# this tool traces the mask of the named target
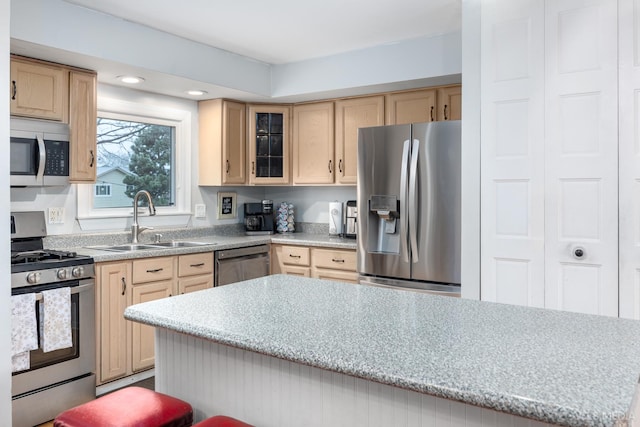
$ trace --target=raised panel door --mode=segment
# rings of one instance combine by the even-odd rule
[[[385,101],[386,117],[385,124],[389,125],[414,123],[436,121],[436,89],[427,89],[405,92],[393,93],[385,95]]]
[[[545,216],[545,307],[563,310],[614,316],[618,316],[618,183],[617,22],[617,3],[609,1],[564,0],[546,3],[546,54],[545,169],[545,191],[546,195]]]
[[[342,184],[356,184],[357,170],[357,152],[358,128],[384,125],[384,96],[375,96],[335,101],[335,149],[337,165],[336,182]]]
[[[209,185],[214,186],[246,184],[246,104],[219,99],[199,101],[198,106],[199,134],[199,153],[198,157],[199,171],[199,185]]]
[[[437,89],[437,111],[436,120],[440,121],[449,120],[461,120],[462,93],[461,86],[457,85]]]
[[[193,292],[210,288],[212,288],[214,284],[214,279],[212,273],[208,274],[178,279],[178,293],[183,294]]]
[[[619,7],[619,154],[619,258],[620,296],[619,301],[620,317],[640,319],[640,131],[640,0],[619,0]]]
[[[224,101],[223,105],[222,148],[222,157],[224,160],[222,178],[222,185],[246,184],[246,108],[245,104],[228,101]]]
[[[321,102],[294,106],[293,159],[293,184],[332,184],[334,180],[335,167],[334,154],[334,102]]]
[[[481,89],[482,93],[481,116],[481,240],[481,300],[528,306],[544,307],[545,244],[544,189],[545,180],[544,135],[544,69],[544,4],[536,0],[517,1],[518,8],[509,8],[500,3],[490,2],[482,6],[481,51]]]
[[[142,324],[137,322],[132,322],[132,368],[133,372],[153,367],[155,362],[154,341],[155,328],[151,326]],[[171,296],[173,291],[173,280],[163,280],[165,281],[154,282],[133,286],[132,293],[132,304],[137,304],[152,301]]]
[[[350,283],[357,284],[359,283],[359,277],[357,273],[339,270],[335,270],[316,268],[312,268],[311,273],[311,277],[319,279],[337,281]]]
[[[97,347],[97,364],[99,371],[99,383],[127,375],[129,371],[127,354],[129,350],[128,341],[128,322],[124,319],[123,314],[126,307],[131,304],[131,262],[117,262],[115,263],[101,263],[96,265],[97,292],[96,307],[98,336],[96,341]]]
[[[70,76],[69,105],[70,145],[71,156],[70,161],[70,180],[76,182],[96,182],[96,168],[97,160],[96,156],[97,134],[97,94],[96,75],[92,73],[86,73],[71,71]]]
[[[44,64],[12,58],[11,62],[10,101],[10,114],[15,115],[68,122],[68,94],[69,74],[68,70],[62,67]]]

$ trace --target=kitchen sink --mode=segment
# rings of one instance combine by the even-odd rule
[[[127,252],[145,250],[158,250],[174,248],[182,248],[215,245],[216,243],[195,242],[183,241],[171,241],[167,242],[144,244],[126,244],[110,246],[87,246],[87,248],[108,251],[123,252]]]
[[[123,252],[145,250],[158,250],[163,248],[146,244],[122,244],[124,245],[106,246],[88,246],[88,248],[109,251]]]
[[[168,242],[156,243],[151,244],[152,246],[166,248],[173,248],[194,247],[211,245],[215,245],[216,243],[193,242],[186,241],[172,241]]]

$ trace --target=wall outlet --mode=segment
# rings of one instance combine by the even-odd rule
[[[198,218],[206,218],[206,205],[204,204],[196,204],[195,207],[195,217]]]
[[[51,207],[52,208],[48,208],[48,223],[51,224],[63,224],[64,222],[65,210],[63,207],[59,207],[55,208]]]

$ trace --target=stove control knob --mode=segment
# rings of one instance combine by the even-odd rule
[[[33,273],[28,273],[26,278],[27,282],[31,284],[35,284],[39,282],[41,274],[38,272],[31,272]]]
[[[80,277],[84,275],[84,267],[74,267],[72,270],[72,276],[78,278],[76,277]]]
[[[67,279],[67,271],[64,269],[59,269],[56,273],[57,278],[61,280],[63,280]]]

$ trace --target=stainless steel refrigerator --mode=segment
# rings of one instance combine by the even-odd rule
[[[461,121],[443,121],[436,122],[363,128],[359,129],[357,182],[358,230],[357,262],[361,284],[410,288],[455,296],[460,296],[461,255]]]

